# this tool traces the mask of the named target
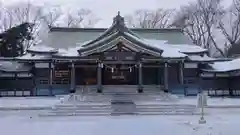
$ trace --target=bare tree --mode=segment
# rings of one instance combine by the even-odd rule
[[[224,49],[222,49],[219,45],[216,40],[215,34],[217,33],[216,28],[219,21],[219,20],[224,12],[223,8],[221,6],[221,0],[197,0],[197,2],[191,3],[188,5],[181,8],[181,9],[177,15],[175,20],[173,24],[174,25],[183,29],[186,35],[188,35],[191,40],[197,45],[201,46],[207,49],[209,49],[209,51],[213,53],[213,49],[218,51],[217,52],[221,54],[219,55],[225,56]]]
[[[14,26],[13,14],[4,7],[1,7],[0,14],[0,32],[3,31],[5,31],[10,28]]]
[[[163,9],[159,8],[161,9],[153,10],[139,10],[135,11],[132,15],[128,15],[125,17],[126,19],[127,24],[131,27],[142,28],[168,28],[170,24],[170,22],[172,18],[172,14],[173,14],[175,10],[171,9],[166,9],[168,10]]]
[[[68,27],[93,27],[99,20],[99,18],[98,18],[93,14],[91,10],[85,9],[81,9],[81,8],[79,9],[74,9],[68,10],[67,14],[63,15],[65,16],[64,19],[64,24],[62,24]]]
[[[60,6],[44,5],[44,8],[42,10],[42,17],[44,22],[50,27],[56,26],[58,24],[56,24],[57,22],[63,14],[63,12]]]
[[[30,47],[33,44],[40,42],[39,36],[42,23],[42,11],[43,7],[38,6],[34,5],[33,4],[28,2],[28,3],[21,2],[19,3],[15,3],[11,5],[4,7],[3,15],[4,15],[1,20],[0,20],[3,27],[2,28],[4,31],[17,25],[25,23],[29,23],[34,24],[34,27],[31,27],[31,29],[29,29],[30,33],[35,37],[33,40],[25,42],[24,45],[25,45],[25,49]]]
[[[228,56],[233,55],[231,54],[235,51],[240,51],[237,46],[239,46],[240,44],[240,0],[234,0],[232,4],[225,14],[224,14],[219,22],[219,28],[226,39],[228,41],[225,43],[226,55]],[[239,50],[236,50],[237,49]]]

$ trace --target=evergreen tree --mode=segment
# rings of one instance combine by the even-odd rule
[[[33,39],[31,32],[33,27],[33,24],[28,23],[24,23],[14,27],[13,27],[4,32],[0,34],[0,53],[1,57],[15,57],[23,55],[23,54],[25,50],[25,45],[27,42],[28,41]]]

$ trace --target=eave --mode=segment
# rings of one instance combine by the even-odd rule
[[[44,51],[38,50],[40,51],[32,50],[27,50],[28,53],[38,54],[43,55],[50,55],[54,54],[58,52],[58,50]]]

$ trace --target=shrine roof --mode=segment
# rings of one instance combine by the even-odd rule
[[[0,71],[7,72],[25,72],[29,71],[32,67],[33,66],[27,65],[29,64],[19,63],[15,61],[0,61]]]
[[[240,70],[240,58],[238,58],[236,59],[224,61],[220,61],[212,63],[214,64],[210,64],[208,65],[212,68],[211,69],[207,69],[204,71],[213,72],[228,72]]]
[[[25,61],[29,60],[34,61],[38,61],[47,60],[51,60],[51,55],[41,54],[34,54],[28,53],[22,56],[16,57],[15,56],[15,60],[19,60],[22,61],[20,60]]]
[[[30,47],[30,48],[27,49],[28,52],[33,53],[39,53],[42,54],[40,53],[44,54],[48,53],[53,54],[58,52],[58,49],[54,48],[50,46],[44,45],[38,44],[40,45],[35,45]]]
[[[44,53],[49,53],[53,54],[57,56],[73,57],[84,56],[105,51],[114,46],[119,42],[124,42],[124,46],[125,45],[138,52],[143,52],[148,53],[156,56],[160,56],[170,58],[181,57],[185,57],[189,54],[200,53],[206,52],[207,50],[193,44],[191,42],[183,33],[181,29],[170,28],[168,29],[144,29],[136,28],[132,29],[127,27],[124,22],[124,18],[118,14],[113,20],[113,24],[108,28],[65,28],[53,27],[51,28],[47,39],[43,40],[43,41],[39,47],[35,46],[28,49],[29,52]],[[47,44],[49,46],[43,46]]]

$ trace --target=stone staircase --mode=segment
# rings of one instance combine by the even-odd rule
[[[160,105],[153,104],[149,104],[147,105],[136,105],[136,109],[138,113],[138,115],[198,115],[198,111],[196,107],[197,106],[191,105],[184,105],[168,104],[158,104]]]
[[[111,106],[112,110],[111,115],[113,116],[128,115],[137,115],[136,104],[134,102],[130,101],[111,101]]]
[[[73,95],[77,97],[56,105],[48,112],[39,116],[110,116],[131,115],[195,115],[199,113],[195,105],[183,105],[177,104],[177,99],[171,98],[171,95],[160,93],[157,95],[149,93],[140,93],[130,94],[121,92],[121,93],[96,95],[92,94],[85,96],[85,99],[82,99],[81,95]],[[156,100],[157,97],[161,100]]]
[[[159,105],[154,104],[144,105],[138,105],[132,102],[115,102],[115,103],[103,105],[90,105],[92,104],[86,105],[76,105],[70,104],[66,105],[57,105],[50,111],[46,113],[38,115],[40,116],[90,116],[111,116],[132,115],[198,115],[198,110],[197,112],[196,106],[190,105],[165,105],[157,104]]]
[[[178,100],[178,98],[170,94],[165,93],[159,90],[159,88],[155,86],[145,87],[144,93],[137,93],[136,86],[127,85],[125,86],[105,86],[102,94],[98,93],[92,88],[88,93],[78,92],[65,98],[63,102],[54,106],[50,111],[44,114],[40,114],[39,116],[110,116],[131,115],[192,115],[197,114],[196,106],[192,105],[180,105],[176,104]],[[148,104],[145,103],[148,102]]]
[[[43,114],[39,114],[39,116],[107,116],[111,114],[112,110],[111,105],[109,104],[88,104],[84,105],[68,104],[58,104],[60,105],[56,105],[48,112]]]
[[[83,96],[82,97],[83,100],[80,101],[91,102],[107,102],[117,98],[120,100],[121,98],[124,102],[124,100],[129,99],[135,101],[165,101],[174,100],[176,99],[171,97],[172,95],[167,94],[160,90],[160,86],[156,86],[152,85],[148,86],[144,86],[144,92],[142,93],[138,93],[137,90],[137,85],[107,85],[103,86],[103,93],[97,93],[95,87],[93,86],[89,87],[89,89],[85,90],[85,92],[78,87],[80,89],[76,91],[75,95]]]

